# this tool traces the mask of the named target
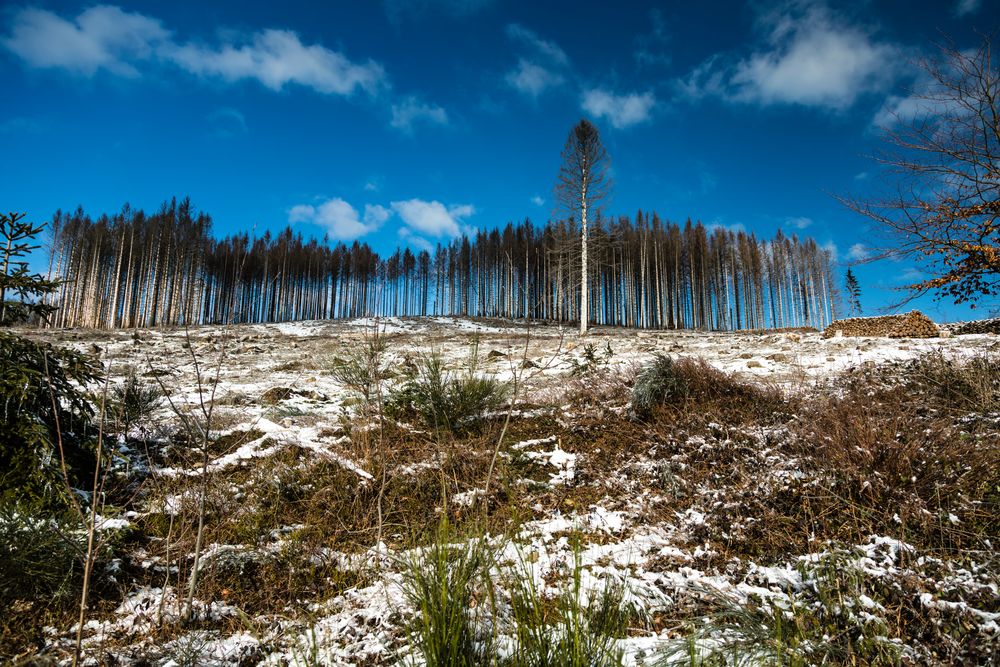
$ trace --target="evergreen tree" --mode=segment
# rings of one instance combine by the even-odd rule
[[[0,214],[0,326],[7,326],[14,323],[26,321],[33,316],[46,317],[56,308],[37,300],[55,292],[58,288],[58,283],[47,279],[40,274],[31,274],[24,258],[32,251],[41,247],[27,242],[43,230],[44,225],[38,226],[23,220],[26,214],[12,212],[7,214]]]
[[[71,350],[63,350],[0,330],[0,503],[47,505],[66,499],[67,485],[79,487],[94,470],[92,420],[94,411],[81,389],[98,378],[99,370],[88,357]],[[22,258],[34,248],[29,242],[43,227],[23,222],[24,214],[0,215],[0,234],[4,242],[0,247],[2,324],[24,321],[34,315],[44,317],[54,310],[53,306],[28,300],[50,294],[58,288],[58,283],[29,272]]]
[[[860,302],[860,288],[859,283],[851,268],[848,268],[846,273],[845,286],[848,297],[850,314],[857,316],[862,314]]]

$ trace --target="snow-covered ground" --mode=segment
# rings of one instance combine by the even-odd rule
[[[328,366],[377,330],[386,336],[390,367],[400,370],[428,353],[440,353],[449,367],[462,368],[476,346],[481,370],[504,380],[517,379],[526,406],[550,404],[583,365],[610,371],[636,369],[657,353],[702,358],[720,370],[793,392],[804,391],[850,367],[910,359],[932,351],[951,358],[1000,353],[1000,339],[990,334],[930,339],[821,338],[818,333],[741,333],[653,332],[598,328],[584,339],[568,328],[443,318],[421,319],[392,318],[127,332],[43,332],[34,334],[92,352],[95,345],[116,378],[130,367],[162,384],[169,396],[154,421],[170,425],[179,411],[195,411],[214,394],[216,435],[250,434],[223,451],[214,451],[207,467],[212,474],[244,470],[289,450],[342,467],[363,485],[376,483],[372,471],[353,440],[361,436],[344,425],[358,400],[331,376]],[[685,435],[669,457],[638,443],[628,457],[605,460],[601,451],[565,445],[555,433],[537,431],[508,441],[500,454],[533,472],[519,492],[539,498],[517,530],[488,538],[495,552],[494,580],[502,589],[507,576],[531,576],[540,592],[554,595],[560,586],[558,574],[582,566],[584,590],[594,592],[614,581],[625,587],[627,599],[657,621],[621,640],[626,664],[652,664],[660,648],[681,632],[679,620],[709,590],[737,601],[773,599],[785,605],[809,584],[801,564],[819,560],[834,547],[820,543],[792,548],[781,562],[751,562],[723,554],[714,535],[740,532],[747,526],[728,523],[726,487],[720,482],[685,480],[685,471],[712,450],[734,446],[727,433]],[[328,664],[389,664],[414,657],[405,638],[409,610],[401,577],[412,552],[377,543],[361,552],[325,550],[343,570],[360,572],[359,583],[322,600],[300,600],[285,613],[249,617],[225,598],[197,601],[195,626],[160,640],[156,621],[176,619],[183,603],[174,578],[164,585],[135,584],[117,609],[91,618],[85,629],[87,652],[93,665],[110,655],[125,663],[142,659],[161,665]],[[941,565],[942,580],[924,582],[927,608],[958,607],[978,641],[1000,635],[1000,615],[962,599],[962,590],[977,600],[994,583],[993,574]],[[810,481],[793,460],[769,450],[774,434],[761,429],[743,434],[757,449],[743,461],[756,489],[774,490]],[[877,578],[913,576],[907,543],[874,534],[851,553],[850,566]],[[295,526],[286,526],[255,546],[214,544],[205,551],[205,564],[232,552],[278,553]],[[198,460],[154,464],[153,477],[178,484],[201,473]],[[174,514],[193,504],[190,487],[162,497],[138,512]],[[484,480],[471,480],[468,488],[448,501],[457,513],[476,504]],[[47,628],[53,647],[69,646],[74,628]],[[668,494],[685,494],[686,509],[663,512]],[[436,468],[434,457],[409,463],[414,475]],[[128,517],[105,518],[107,529],[122,529]],[[566,495],[581,484],[593,489],[585,496]],[[586,536],[583,547],[574,546],[573,534]],[[155,574],[158,556],[144,564]],[[235,496],[249,491],[233,486]]]

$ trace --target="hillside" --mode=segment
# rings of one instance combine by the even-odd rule
[[[466,623],[470,649],[518,662],[531,637],[586,637],[600,664],[693,664],[691,655],[827,664],[983,664],[1000,656],[1000,567],[993,547],[1000,536],[1000,339],[989,333],[936,339],[828,338],[809,330],[755,333],[650,332],[597,328],[585,339],[551,325],[527,327],[499,320],[389,319],[108,332],[31,330],[23,333],[101,355],[114,387],[130,374],[166,395],[121,433],[100,527],[107,548],[96,575],[98,596],[84,631],[86,654],[95,663],[175,665],[392,664],[425,658],[438,617],[415,591],[448,575],[448,603]],[[24,600],[3,620],[0,656],[37,653],[63,660],[72,653],[75,608]],[[422,410],[433,366],[447,382],[478,377],[502,388],[482,413]],[[374,349],[389,373],[367,396],[342,371]],[[180,623],[203,493],[205,529],[192,622]]]

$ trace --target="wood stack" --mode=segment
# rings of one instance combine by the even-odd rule
[[[952,332],[956,335],[973,334],[989,334],[1000,335],[1000,318],[989,319],[962,323],[952,328]]]
[[[838,331],[845,337],[858,337],[862,336],[873,337],[906,338],[928,338],[940,336],[940,330],[932,320],[918,311],[912,311],[906,314],[861,318],[850,318],[834,321],[823,333],[823,338],[830,338],[836,336]]]

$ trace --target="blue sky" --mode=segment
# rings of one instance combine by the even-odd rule
[[[612,159],[615,187],[608,212],[632,215],[640,207],[681,223],[688,217],[770,236],[779,228],[831,245],[841,263],[861,258],[878,240],[862,219],[843,209],[831,195],[874,192],[882,177],[869,155],[878,149],[878,126],[907,111],[908,94],[921,83],[914,62],[947,36],[961,48],[976,46],[980,32],[998,28],[999,7],[988,0],[818,2],[516,2],[500,0],[386,0],[379,2],[151,2],[96,5],[76,2],[6,3],[0,9],[0,80],[7,99],[0,113],[0,145],[4,158],[0,205],[43,222],[55,209],[82,206],[92,214],[117,211],[124,202],[151,209],[168,197],[186,195],[213,216],[216,234],[277,230],[290,223],[308,236],[367,241],[380,252],[404,242],[417,249],[468,231],[528,218],[543,223],[553,212],[551,193],[567,132],[583,116],[596,121]],[[918,267],[888,262],[857,267],[867,312],[900,298],[891,288],[920,277]],[[970,310],[924,299],[917,305],[940,320],[970,317]]]

